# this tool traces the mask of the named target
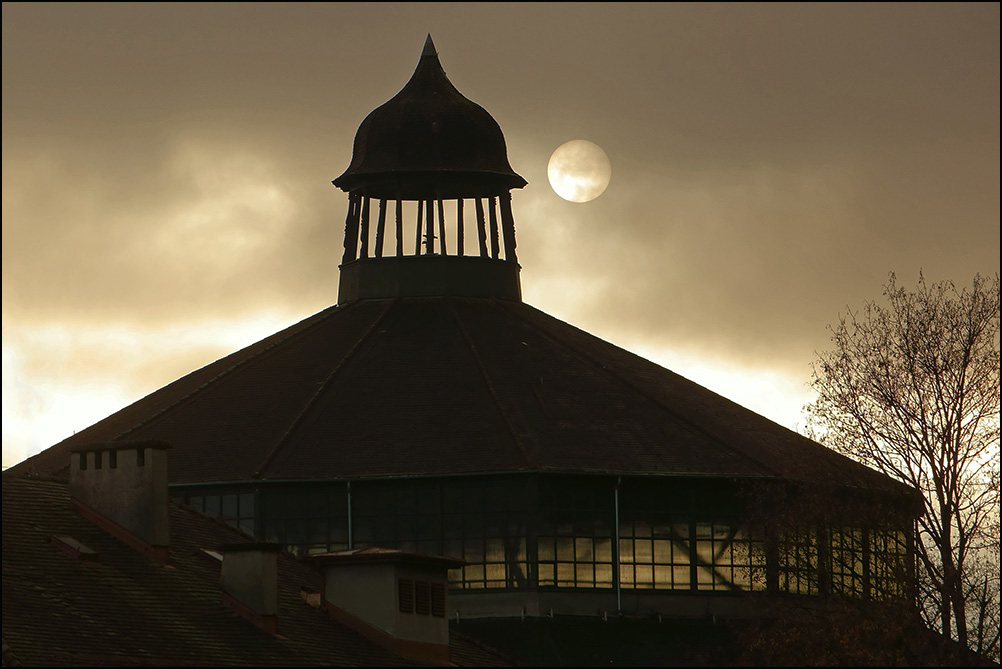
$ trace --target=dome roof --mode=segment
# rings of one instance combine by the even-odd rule
[[[527,182],[512,169],[508,160],[505,140],[500,126],[485,109],[463,96],[447,78],[429,34],[418,64],[410,80],[392,99],[374,110],[363,120],[356,133],[350,166],[332,183],[345,191],[361,191],[365,196],[389,199],[413,199],[483,197],[494,195],[525,186]]]

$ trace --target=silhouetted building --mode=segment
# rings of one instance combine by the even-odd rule
[[[153,440],[169,443],[171,496],[262,541],[284,545],[301,556],[378,547],[463,561],[449,569],[448,618],[532,663],[546,644],[582,644],[601,636],[591,626],[636,621],[631,633],[651,637],[665,620],[679,621],[672,643],[684,646],[691,622],[751,618],[784,601],[823,608],[830,597],[907,601],[912,597],[914,521],[922,506],[920,494],[655,364],[522,303],[511,192],[527,184],[509,165],[504,135],[489,113],[460,94],[445,75],[429,36],[412,78],[397,95],[368,115],[357,130],[350,167],[332,183],[349,195],[337,305],[196,371],[8,471],[4,478],[38,472],[63,477],[75,446]],[[645,661],[609,646],[594,651],[614,663]],[[577,620],[577,632],[561,637],[552,623]]]
[[[281,553],[278,544],[257,542],[220,521],[167,500],[167,445],[161,442],[119,442],[75,449],[69,484],[49,477],[4,475],[2,512],[3,586],[3,666],[440,666],[511,666],[511,660],[456,630],[450,632],[446,609],[446,569],[457,561],[379,549],[344,552],[304,562]],[[408,609],[398,599],[398,583],[415,591]],[[351,574],[353,588],[339,587],[344,575]]]

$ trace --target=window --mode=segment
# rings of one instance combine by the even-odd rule
[[[830,572],[832,593],[849,597],[863,598],[864,593],[864,551],[863,530],[859,528],[845,527],[834,527],[829,529]]]
[[[400,613],[412,613],[418,615],[429,615],[437,617],[446,617],[446,584],[419,580],[400,578],[398,582],[398,600]]]
[[[728,590],[761,591],[766,589],[766,558],[764,532],[756,528],[734,524],[712,522],[695,524],[695,542],[697,590]]]
[[[431,610],[430,593],[430,583],[426,581],[414,581],[414,610],[417,615],[429,615]]]
[[[873,599],[880,600],[893,599],[903,597],[906,593],[905,585],[909,579],[907,540],[904,532],[892,530],[870,530],[869,535],[869,556],[871,595]]]
[[[546,586],[596,588],[609,588],[613,586],[612,529],[600,521],[593,523],[562,523],[553,528],[550,535],[539,536],[537,541],[539,585]]]
[[[265,540],[293,547],[305,553],[316,553],[348,549],[347,491],[344,484],[309,487],[304,486],[272,487],[263,489],[258,515],[262,515],[262,529]]]
[[[447,556],[464,560],[468,565],[450,570],[449,579],[453,587],[473,589],[524,587],[528,584],[528,559],[526,549],[526,503],[524,499],[524,487],[472,480],[459,481],[412,481],[360,484],[353,488],[353,507],[356,549],[377,545],[406,551]]]
[[[614,502],[612,486],[608,482],[548,480],[541,490],[540,528],[537,535],[536,546],[538,566],[537,579],[539,586],[603,589],[613,587],[614,543]]]
[[[813,529],[797,529],[784,533],[778,541],[778,558],[779,590],[786,593],[813,595],[819,594],[819,555],[818,532]]]
[[[251,492],[243,493],[209,494],[188,494],[186,498],[189,505],[208,516],[221,519],[227,524],[242,531],[250,536],[255,536],[255,494]]]
[[[411,579],[398,579],[398,588],[399,610],[403,613],[414,613],[414,581]]]
[[[443,555],[464,559],[471,564],[449,571],[449,579],[452,586],[467,589],[480,589],[514,587],[524,587],[527,583],[528,565],[526,549],[526,519],[521,487],[510,487],[496,483],[485,485],[481,482],[468,481],[460,484],[446,482],[442,484],[441,518],[443,537]]]
[[[431,583],[431,615],[438,617],[445,617],[446,613],[446,585],[443,583]]]
[[[688,523],[675,523],[634,521],[621,524],[619,541],[620,555],[620,578],[622,587],[641,589],[691,589],[690,529]]]

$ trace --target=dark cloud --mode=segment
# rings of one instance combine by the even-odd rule
[[[235,321],[263,312],[302,317],[334,302],[346,199],[329,184],[349,163],[353,133],[366,114],[401,89],[416,63],[426,32],[432,33],[446,71],[462,93],[490,110],[506,132],[512,166],[531,183],[514,197],[524,294],[535,305],[616,342],[701,352],[716,360],[801,374],[839,311],[877,297],[889,271],[911,282],[919,273],[960,282],[999,269],[999,4],[508,3],[3,3],[3,283],[6,401],[7,347],[28,358],[45,353],[22,345],[32,328],[173,327],[215,319]],[[614,170],[608,191],[589,204],[558,200],[545,181],[549,153],[571,138],[594,141],[608,153]],[[142,362],[119,367],[89,348],[84,356],[122,378],[145,374]],[[208,339],[174,358],[197,367],[221,349]],[[147,373],[160,384],[178,369],[155,356]],[[76,371],[70,353],[63,360],[66,378],[101,373],[91,365]],[[35,390],[22,378],[17,392],[28,398]],[[24,379],[38,365],[24,358]]]

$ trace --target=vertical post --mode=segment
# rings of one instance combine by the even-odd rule
[[[383,252],[386,213],[386,199],[380,199],[376,232],[374,256],[378,258],[382,258]]]
[[[437,201],[438,206],[439,228],[439,237],[442,256],[447,255],[447,249],[445,227],[444,204],[442,198]]]
[[[342,263],[346,263],[356,259],[358,235],[358,206],[360,195],[355,193],[349,195],[349,206],[346,218],[344,240],[344,253],[342,259]]]
[[[541,533],[540,529],[541,519],[539,514],[533,513],[528,513],[526,527],[526,553],[528,573],[529,587],[534,589],[538,587],[539,575],[539,565],[538,538]],[[526,491],[526,503],[524,508],[531,509],[539,508],[539,482],[537,476],[532,476],[528,480]]]
[[[352,508],[351,481],[346,481],[347,509],[347,533],[348,549],[350,550],[354,548],[353,537]]]
[[[426,230],[426,252],[429,254],[435,254],[435,248],[434,215],[434,201],[431,199],[425,201],[427,211],[426,214],[426,222],[425,226]]]
[[[483,257],[488,257],[486,226],[482,199],[478,197],[476,200],[476,208],[478,232],[480,256]]]
[[[830,595],[833,589],[831,570],[832,571],[830,545],[831,539],[828,527],[824,526],[817,527],[818,547],[818,576],[819,590],[822,595]]]
[[[515,230],[511,205],[511,195],[509,191],[500,196],[500,202],[505,255],[506,260],[512,262],[517,262]]]
[[[403,216],[402,209],[402,201],[398,198],[396,202],[395,223],[396,221],[396,256],[399,257],[403,256],[403,242],[402,238],[403,234],[403,224],[402,220]]]
[[[697,535],[698,529],[698,524],[691,519],[687,522],[689,535],[689,560],[690,582],[690,591],[698,591],[698,580],[699,576],[698,569],[698,553],[697,549],[698,539]]]
[[[863,593],[862,600],[868,601],[873,599],[873,585],[871,575],[872,558],[870,541],[872,537],[873,530],[864,526],[860,531],[862,543],[862,573],[863,578],[862,589]]]
[[[499,233],[498,226],[496,197],[491,197],[489,201],[490,238],[491,248],[491,257],[498,260],[499,254]]]
[[[416,230],[414,254],[419,256],[421,253],[421,245],[423,221],[423,202],[419,199],[417,202],[417,223]]]
[[[620,522],[619,499],[619,493],[621,482],[621,477],[617,477],[614,492],[614,528],[613,551],[613,579],[615,584],[617,601],[617,615],[622,615],[621,594],[620,559],[620,550],[619,546],[620,538]]]
[[[463,209],[464,205],[464,200],[460,197],[457,201],[457,237],[458,255],[463,256],[465,252],[464,226],[465,222]]]
[[[359,255],[362,259],[368,257],[369,226],[370,208],[370,197],[364,197],[362,201],[360,240],[360,251]]]
[[[780,537],[777,531],[770,527],[766,531],[765,557],[766,559],[766,588],[767,592],[775,594],[779,592],[779,577]],[[783,547],[790,551],[790,541]]]
[[[906,575],[907,579],[905,592],[909,601],[916,601],[917,571],[918,566],[917,561],[917,553],[915,549],[915,539],[918,535],[918,519],[915,519],[912,524],[912,531],[906,534]]]

